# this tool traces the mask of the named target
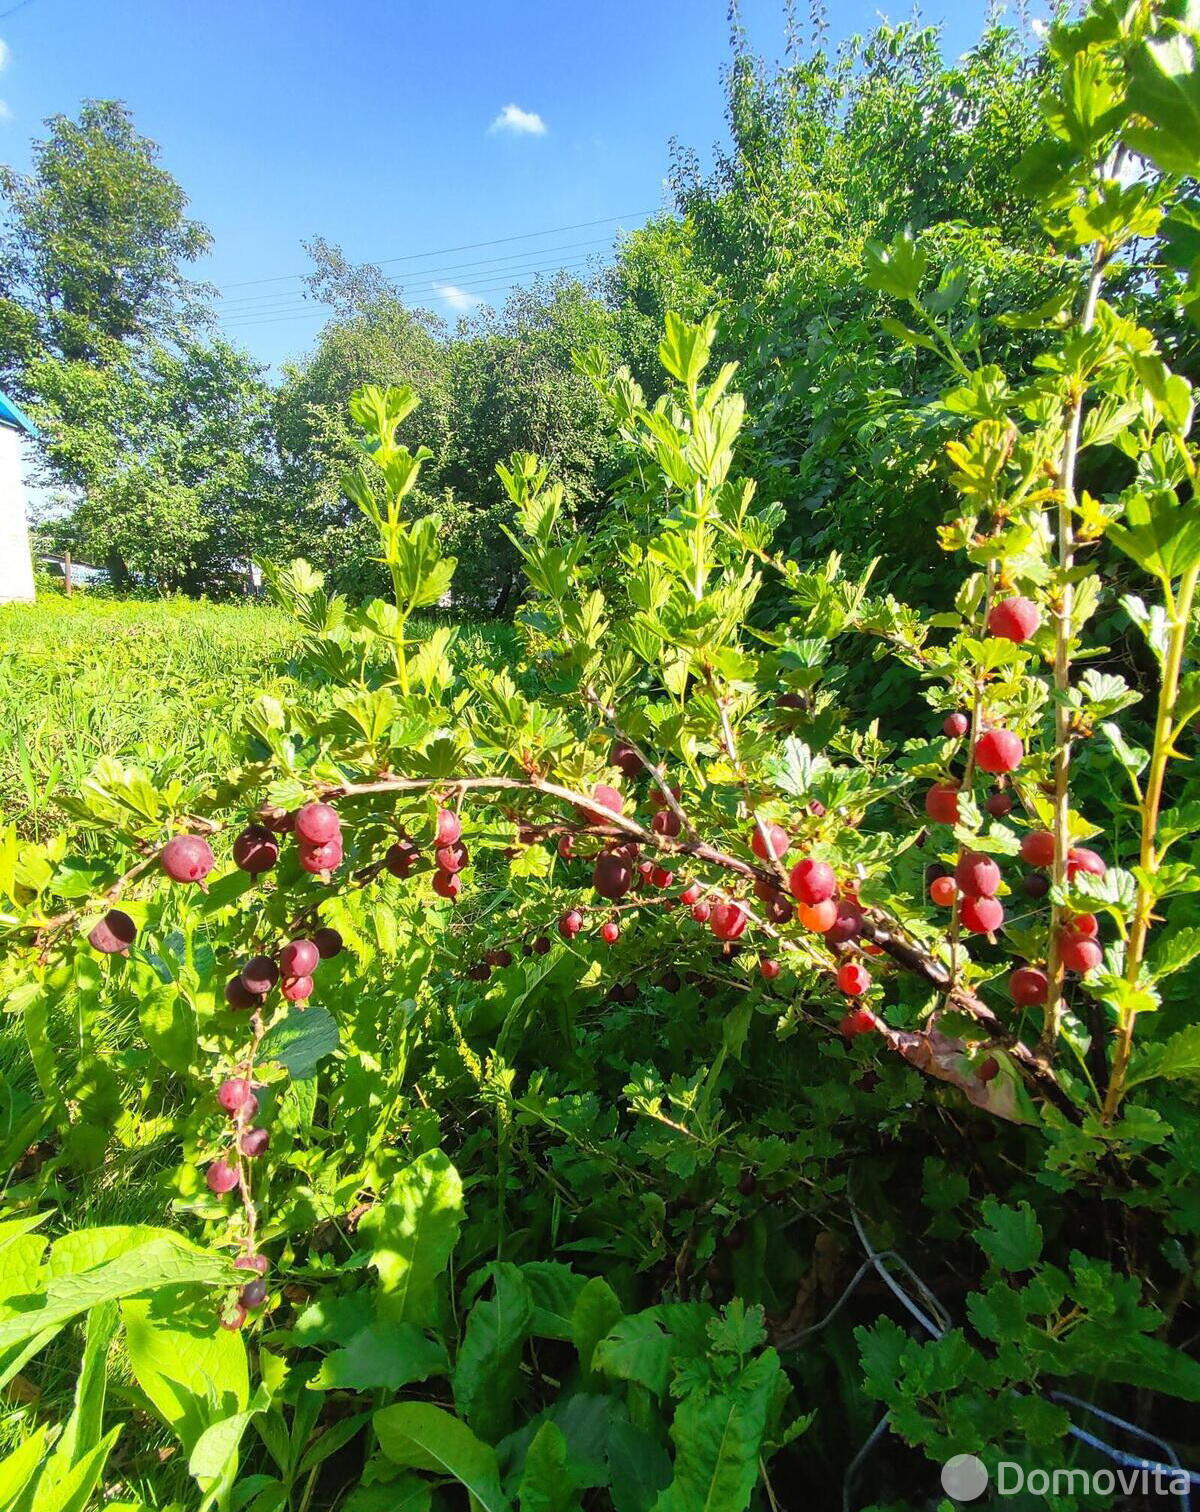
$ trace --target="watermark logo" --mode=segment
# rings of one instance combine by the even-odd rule
[[[941,1473],[941,1483],[944,1491],[955,1500],[962,1502],[973,1501],[983,1494],[987,1486],[989,1477],[987,1468],[979,1458],[970,1454],[962,1454],[952,1457],[943,1467]]]
[[[1029,1468],[1011,1461],[1000,1461],[996,1467],[995,1492],[1000,1497],[1015,1496],[1025,1492],[1038,1496],[1111,1496],[1118,1491],[1127,1497],[1178,1497],[1191,1489],[1191,1478],[1188,1472],[1149,1462],[1131,1462],[1116,1470],[1057,1467],[1053,1469]],[[989,1470],[976,1455],[960,1454],[947,1461],[941,1471],[941,1485],[946,1494],[958,1502],[971,1502],[982,1496],[989,1484]]]

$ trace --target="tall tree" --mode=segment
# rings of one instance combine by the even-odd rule
[[[28,366],[35,357],[55,357],[102,366],[119,361],[122,349],[175,335],[184,319],[201,314],[197,289],[183,273],[183,265],[205,253],[212,239],[206,228],[186,216],[187,198],[173,176],[158,164],[158,146],[135,130],[128,108],[114,100],[85,101],[77,121],[60,115],[48,120],[49,136],[34,147],[32,172],[26,177],[8,166],[0,168],[0,203],[4,218],[0,239],[0,367],[6,383],[29,399]]]

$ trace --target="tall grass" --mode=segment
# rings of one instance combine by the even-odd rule
[[[195,776],[227,766],[230,735],[240,727],[244,708],[262,692],[281,694],[296,686],[291,660],[299,639],[291,618],[274,607],[260,604],[223,605],[182,599],[136,602],[47,594],[33,605],[0,605],[0,817],[17,823],[28,838],[43,839],[59,825],[56,797],[75,792],[100,755],[153,768],[168,763]],[[513,662],[516,642],[509,627],[484,624],[461,628],[458,647],[465,660]]]

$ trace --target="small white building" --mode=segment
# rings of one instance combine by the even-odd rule
[[[26,512],[22,451],[23,437],[37,435],[37,429],[9,397],[0,392],[0,602],[17,600],[32,601],[35,596],[34,580]]]

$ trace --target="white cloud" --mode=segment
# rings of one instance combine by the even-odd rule
[[[7,67],[10,56],[10,51],[6,42],[0,39],[0,71]]]
[[[437,295],[453,310],[459,312],[467,312],[483,302],[481,298],[450,283],[441,283],[435,281],[432,286]]]
[[[12,109],[6,101],[0,100],[0,122],[6,122],[12,119],[13,113]]]
[[[522,109],[515,104],[510,103],[503,108],[490,125],[489,131],[493,133],[507,131],[519,135],[533,135],[538,136],[546,134],[547,128],[541,116],[535,112],[529,112]]]

